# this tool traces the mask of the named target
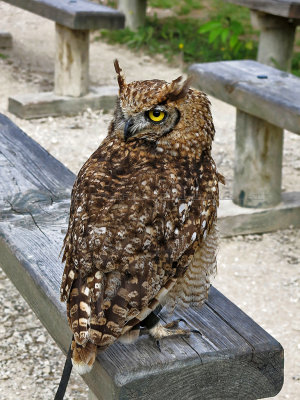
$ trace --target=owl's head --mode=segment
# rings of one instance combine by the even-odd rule
[[[156,144],[167,141],[186,142],[190,140],[195,147],[199,147],[200,142],[210,143],[213,138],[214,132],[210,111],[210,104],[205,94],[189,87],[190,83],[190,79],[183,81],[181,76],[169,83],[161,80],[156,80],[134,81],[127,84],[117,59],[114,63],[119,86],[119,97],[116,108],[115,115],[115,130],[122,132],[123,140],[129,142],[142,140],[144,142],[156,142]]]

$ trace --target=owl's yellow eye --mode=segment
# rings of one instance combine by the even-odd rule
[[[164,112],[160,110],[155,109],[150,111],[149,111],[148,115],[151,120],[155,122],[159,122],[163,120],[165,117],[165,112]]]

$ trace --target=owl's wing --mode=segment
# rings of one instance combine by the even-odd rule
[[[150,313],[184,273],[192,259],[201,239],[210,226],[215,217],[216,202],[215,190],[208,193],[196,183],[198,171],[182,173],[181,181],[176,178],[169,179],[170,171],[164,168],[154,176],[150,165],[142,167],[138,165],[127,177],[126,169],[112,172],[110,164],[92,157],[86,164],[79,175],[73,190],[69,227],[65,242],[64,259],[66,263],[61,290],[62,300],[67,301],[69,323],[74,333],[75,341],[83,346],[89,341],[100,347],[105,348]],[[217,186],[217,181],[210,188]],[[202,196],[195,196],[200,191]]]
[[[216,222],[214,223],[210,230],[196,250],[192,260],[185,274],[178,278],[174,286],[165,299],[165,304],[170,311],[177,305],[183,308],[194,307],[200,307],[207,298],[210,286],[212,276],[216,275],[217,265],[217,253],[219,238]]]

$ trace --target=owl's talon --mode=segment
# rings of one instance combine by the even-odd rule
[[[188,325],[186,321],[183,319],[182,318],[172,321],[169,323],[163,326],[167,329],[178,328],[180,322],[182,322],[186,325]]]
[[[170,329],[170,324],[168,324],[164,326],[159,322],[153,328],[149,329],[149,334],[157,341],[167,337],[185,336],[189,336],[191,332],[191,330],[187,329],[176,328],[174,329]],[[175,321],[175,324],[171,323],[173,328],[177,321]]]
[[[191,333],[200,334],[201,337],[202,335],[202,333],[198,330],[194,329],[196,330],[191,330]]]
[[[140,330],[140,332],[139,336],[149,335],[149,332],[147,328],[142,327]]]

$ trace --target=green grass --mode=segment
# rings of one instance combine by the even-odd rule
[[[250,19],[250,10],[246,7],[239,6],[226,2],[222,0],[210,0],[211,7],[211,11],[209,14],[210,19],[214,19],[218,20],[226,18],[230,18],[241,23],[244,27],[245,31],[250,34],[253,34],[253,30]]]
[[[147,3],[152,7],[165,9],[168,8],[173,8],[173,7],[178,5],[181,1],[179,0],[151,0]]]
[[[200,9],[203,8],[202,1],[200,0],[149,0],[148,2],[149,6],[156,8],[166,9],[171,8],[179,15],[185,15],[189,14],[192,10],[196,9]]]
[[[118,43],[123,44],[134,50],[142,49],[151,54],[163,54],[167,60],[171,61],[176,56],[180,56],[185,63],[196,62],[200,62],[248,58],[255,58],[256,52],[256,44],[253,40],[248,38],[246,33],[242,31],[243,37],[237,35],[235,40],[238,42],[238,48],[231,46],[233,33],[228,29],[226,40],[223,40],[225,36],[223,35],[212,40],[210,32],[198,33],[204,22],[198,19],[188,18],[178,18],[172,17],[161,20],[156,17],[151,18],[147,18],[145,26],[140,28],[137,32],[133,32],[128,29],[117,31],[102,31],[101,38],[105,39],[110,43]],[[226,19],[227,27],[231,25],[234,21]],[[218,20],[222,21],[221,15]]]
[[[258,33],[253,30],[250,20],[250,12],[248,8],[238,6],[219,0],[148,0],[148,6],[159,8],[171,8],[177,16],[164,19],[160,19],[156,16],[146,19],[146,25],[135,32],[126,29],[118,31],[102,31],[100,36],[110,43],[119,43],[127,46],[134,51],[142,49],[149,54],[161,54],[169,61],[180,58],[184,63],[189,64],[193,62],[205,62],[236,59],[256,59],[258,40]],[[293,73],[300,76],[300,53],[296,53],[293,58],[292,67]],[[205,8],[206,19],[193,18],[193,10]]]
[[[239,58],[254,58],[256,53],[254,48],[247,48],[243,46],[236,55],[228,49],[225,45],[219,47],[209,41],[209,34],[201,34],[197,33],[202,24],[199,20],[193,19],[185,19],[169,18],[161,20],[154,17],[147,19],[147,24],[136,32],[125,29],[121,31],[103,31],[101,37],[105,38],[109,43],[118,43],[127,45],[130,49],[138,50],[142,48],[151,54],[163,54],[167,60],[171,61],[175,55],[180,55],[185,63],[189,63],[195,61],[209,61]]]
[[[297,53],[294,53],[292,61],[292,73],[300,77],[300,52],[295,52]]]
[[[142,48],[151,54],[155,54],[159,53],[164,55],[169,61],[176,55],[181,53],[185,62],[193,61],[197,56],[201,58],[203,54],[207,58],[207,41],[199,35],[195,34],[201,25],[197,20],[180,20],[176,18],[168,18],[160,21],[156,17],[147,19],[146,25],[138,30],[138,32],[133,32],[128,29],[121,31],[106,31],[102,33],[102,37],[106,38],[111,43],[117,43],[126,44],[129,48],[137,50]],[[218,53],[212,49],[210,51],[212,57],[218,56]]]

